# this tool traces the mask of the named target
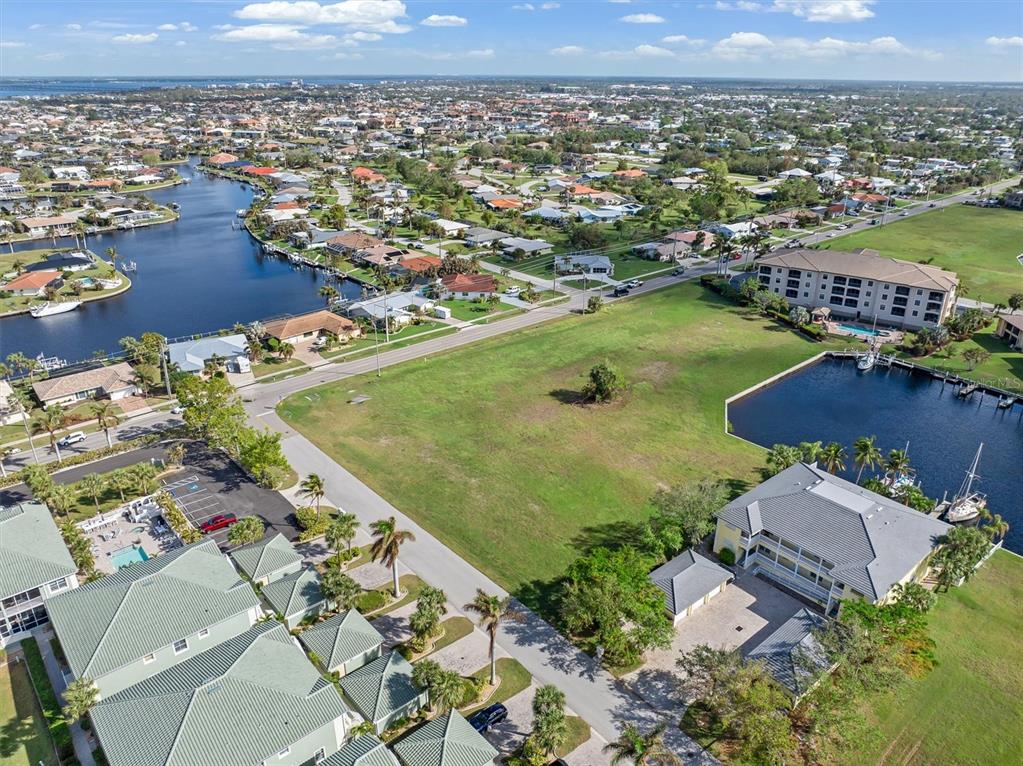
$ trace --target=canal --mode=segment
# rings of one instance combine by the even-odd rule
[[[159,204],[177,203],[181,208],[179,221],[131,231],[120,231],[88,236],[88,248],[104,257],[107,248],[115,246],[123,262],[137,262],[132,288],[119,296],[82,305],[77,311],[36,320],[26,314],[0,319],[0,357],[19,351],[33,358],[40,352],[72,362],[88,358],[96,351],[117,352],[119,338],[154,330],[170,338],[217,330],[286,313],[297,313],[324,306],[323,298],[316,294],[324,279],[317,270],[295,267],[283,260],[263,255],[257,243],[242,228],[232,228],[238,209],[249,207],[253,192],[247,185],[197,172],[194,158],[189,165],[176,166],[192,182],[148,193]],[[15,250],[50,247],[50,239],[15,245]],[[360,293],[355,283],[344,283],[341,291],[350,298]],[[57,240],[60,247],[73,246],[73,239]]]
[[[944,492],[955,495],[980,443],[985,444],[978,472],[982,480],[974,488],[987,494],[989,509],[1005,518],[1012,527],[1004,542],[1009,549],[1023,554],[1023,405],[1018,403],[1008,410],[998,410],[996,397],[976,394],[968,401],[956,398],[953,387],[922,373],[895,368],[858,373],[852,360],[824,359],[728,405],[728,416],[735,434],[766,447],[777,443],[796,444],[802,441],[840,442],[848,454],[844,477],[855,482],[856,470],[852,460],[852,444],[857,437],[874,435],[883,452],[909,445],[909,456],[925,493],[940,500]]]

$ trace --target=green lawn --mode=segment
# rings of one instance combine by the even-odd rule
[[[996,326],[993,322],[989,328],[974,335],[972,339],[960,342],[954,342],[945,349],[928,357],[920,358],[906,357],[928,367],[949,371],[976,381],[1023,394],[1023,353],[1010,348],[1008,344],[993,333]],[[980,348],[990,354],[989,358],[970,371],[968,363],[963,359],[963,353],[969,348]]]
[[[451,318],[463,321],[471,321],[488,315],[498,309],[486,303],[478,303],[474,301],[455,299],[437,300],[437,305],[451,309]],[[501,306],[502,310],[508,306]]]
[[[941,595],[930,621],[938,665],[930,674],[897,687],[895,691],[872,701],[872,725],[878,729],[878,739],[862,751],[851,753],[845,762],[852,766],[866,763],[908,766],[931,764],[956,764],[960,766],[1023,763],[1023,736],[1019,722],[1023,721],[1023,668],[1018,659],[1023,656],[1023,558],[1007,552],[998,552],[966,586]]]
[[[826,348],[762,319],[752,317],[692,283],[617,304],[600,314],[568,318],[446,354],[403,364],[379,379],[368,375],[317,388],[318,398],[304,394],[289,398],[280,407],[281,415],[329,454],[442,539],[450,547],[534,607],[546,607],[550,585],[586,546],[620,535],[620,523],[644,517],[651,495],[663,484],[711,475],[729,478],[737,492],[756,479],[764,451],[724,433],[724,399]],[[599,407],[574,404],[589,368],[606,357],[620,367],[631,386],[623,401]],[[358,408],[346,405],[355,391],[372,397]]]
[[[1023,291],[1023,268],[1015,258],[1023,252],[1023,213],[1005,209],[988,209],[962,205],[949,207],[834,239],[824,244],[826,248],[848,250],[864,247],[875,249],[885,256],[916,262],[929,259],[933,265],[957,272],[966,284],[968,297],[989,302],[1005,302],[1010,294]]]
[[[50,766],[57,763],[53,747],[32,689],[30,680],[23,662],[0,668],[0,739],[0,766],[37,766],[41,763]]]

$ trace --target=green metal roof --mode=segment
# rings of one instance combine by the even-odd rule
[[[110,766],[255,766],[349,712],[336,689],[317,672],[282,624],[263,621],[248,631],[99,702],[90,714]]]
[[[414,730],[392,747],[404,766],[484,766],[493,762],[499,753],[456,711],[449,711]]]
[[[48,611],[74,675],[96,678],[132,662],[162,647],[258,606],[259,602],[251,587],[242,580],[211,538],[132,565],[84,586],[61,594],[48,601]]]
[[[259,580],[301,562],[302,557],[282,534],[278,533],[257,542],[237,549],[231,552],[231,556],[243,573],[253,580]]]
[[[46,506],[40,503],[30,502],[0,508],[0,598],[18,594],[44,584],[76,573],[77,569]]]
[[[398,762],[382,742],[375,735],[363,735],[349,742],[340,750],[321,762],[318,766],[398,766]]]
[[[392,651],[345,676],[340,683],[343,691],[363,716],[373,722],[380,721],[389,715],[402,709],[423,694],[412,682],[412,667],[400,654]]]
[[[299,637],[308,650],[319,656],[328,669],[332,669],[382,644],[384,639],[377,630],[354,608],[343,613],[336,615],[305,630]]]
[[[264,585],[261,591],[264,598],[276,612],[287,618],[294,615],[300,614],[321,604],[325,601],[320,585],[320,575],[313,569],[307,568]]]

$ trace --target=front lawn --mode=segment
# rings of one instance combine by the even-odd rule
[[[724,399],[827,348],[760,318],[751,317],[709,291],[688,283],[617,304],[598,314],[571,317],[441,355],[401,364],[382,378],[364,376],[317,388],[318,397],[295,395],[280,405],[280,414],[316,444],[476,566],[535,608],[549,607],[550,586],[586,547],[619,536],[621,523],[634,521],[649,513],[649,498],[662,485],[709,475],[728,479],[737,492],[756,480],[765,452],[724,432]],[[607,357],[621,369],[631,387],[622,401],[597,408],[576,403],[589,368]],[[355,391],[371,398],[358,408],[346,406]]]
[[[993,322],[986,330],[977,333],[969,340],[951,343],[948,347],[930,356],[920,358],[906,357],[911,360],[926,366],[951,372],[970,379],[1005,389],[1023,393],[1023,353],[1010,348],[1006,342],[994,334],[995,325]],[[969,349],[979,349],[991,355],[971,370],[968,362],[962,356]]]
[[[926,260],[936,266],[956,272],[966,284],[968,297],[989,302],[1005,302],[1010,294],[1023,291],[1023,267],[1015,258],[1023,252],[1023,213],[1006,209],[991,209],[962,205],[953,206],[840,237],[823,245],[827,249],[851,250],[859,248],[876,249],[884,256],[915,262]]]
[[[36,700],[24,662],[0,666],[0,732],[3,736],[0,740],[0,766],[52,766],[57,763],[53,747]]]

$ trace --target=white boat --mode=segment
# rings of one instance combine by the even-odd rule
[[[248,211],[247,209],[237,209],[236,212],[236,216],[240,218],[244,218],[247,215]]]
[[[30,307],[30,315],[35,318],[40,318],[68,312],[76,309],[81,305],[81,301],[67,301],[65,302],[47,302]]]
[[[115,279],[94,278],[94,281],[104,289],[112,289],[121,285],[123,281],[119,278]]]
[[[938,508],[948,523],[960,523],[970,521],[977,518],[986,508],[987,503],[986,496],[979,492],[973,491],[973,482],[978,479],[976,472],[984,443],[981,443],[961,488],[955,497],[951,502],[944,501]]]
[[[875,365],[877,361],[877,354],[872,350],[857,355],[856,365],[858,370],[865,372],[871,370]]]

